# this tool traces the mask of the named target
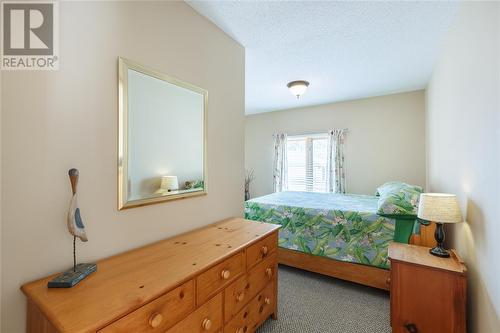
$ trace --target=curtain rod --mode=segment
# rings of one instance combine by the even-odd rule
[[[324,134],[328,134],[328,133],[333,130],[329,130],[325,131],[320,131],[310,132],[296,133],[288,134],[287,132],[287,135],[292,136],[300,136],[313,135]],[[344,132],[347,133],[349,132],[349,129],[347,128],[343,128]],[[273,134],[273,138],[275,135],[277,134]]]

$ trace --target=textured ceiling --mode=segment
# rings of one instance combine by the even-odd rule
[[[251,1],[188,1],[189,5],[213,22],[246,48],[246,113],[250,114],[326,103],[421,89],[426,86],[437,58],[442,39],[457,10],[458,2],[385,2]],[[311,83],[306,94],[298,101],[286,88],[287,81],[306,79]]]

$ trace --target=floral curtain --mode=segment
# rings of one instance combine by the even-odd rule
[[[286,153],[287,135],[282,133],[274,135],[274,153],[273,176],[273,184],[274,192],[281,192],[286,190],[287,180],[287,160]]]
[[[344,150],[343,148],[346,130],[342,129],[336,129],[329,132],[329,136],[327,162],[327,173],[328,191],[336,193],[346,193],[346,186],[344,162]]]

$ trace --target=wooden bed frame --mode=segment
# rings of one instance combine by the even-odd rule
[[[278,262],[281,264],[337,278],[389,291],[390,271],[385,269],[354,263],[345,262],[324,257],[309,254],[298,251],[278,247]],[[434,237],[435,223],[428,226],[421,225],[420,235],[413,235],[410,239],[410,244],[431,247],[437,246]]]

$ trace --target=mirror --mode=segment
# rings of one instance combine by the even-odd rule
[[[161,73],[147,68],[127,59],[119,58],[119,181],[119,209],[127,208],[193,196],[207,194],[206,149],[206,125],[207,91]]]

